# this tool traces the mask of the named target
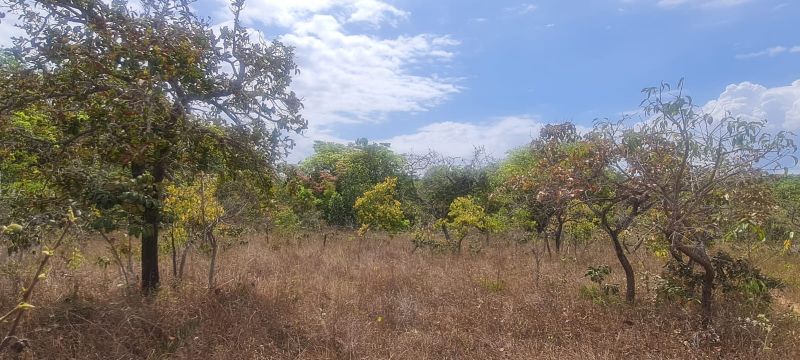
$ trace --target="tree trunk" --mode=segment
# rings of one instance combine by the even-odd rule
[[[554,236],[554,240],[555,244],[556,252],[560,254],[562,245],[562,236],[563,232],[564,220],[561,218],[557,218],[557,227]]]
[[[174,235],[174,232],[171,231],[170,235],[171,241],[171,250],[172,266],[173,278],[177,280],[177,252]]]
[[[535,286],[537,287],[539,286],[540,276],[540,266],[541,260],[539,250],[537,249],[537,245],[535,241],[533,244],[533,252],[535,264]]]
[[[144,226],[141,241],[141,288],[143,293],[147,294],[151,293],[158,288],[160,282],[158,256],[158,241],[161,210],[159,205],[156,203],[150,206],[146,206],[143,214]],[[152,168],[151,174],[153,178],[152,191],[150,195],[156,202],[160,200],[160,186],[164,178],[164,166],[160,163],[155,163]],[[140,164],[134,164],[131,168],[131,172],[134,178],[138,177],[144,174],[144,166]]]
[[[672,245],[689,258],[691,262],[695,262],[701,266],[704,270],[701,301],[701,313],[703,325],[707,326],[711,324],[713,319],[713,291],[715,276],[716,276],[714,267],[704,247],[689,246],[680,242],[677,235],[673,235]]]
[[[450,243],[451,243],[451,237],[448,230],[447,225],[443,222],[442,221],[441,228],[447,242]]]
[[[212,234],[208,234],[207,237],[209,241],[211,248],[211,256],[209,268],[208,281],[208,287],[210,290],[215,288],[215,274],[216,262],[218,251],[218,244],[216,240]]]
[[[713,265],[709,262],[701,264],[703,267],[705,272],[703,282],[701,303],[702,311],[702,319],[703,325],[710,325],[713,317],[713,290],[715,275]]]
[[[635,275],[631,265],[618,238],[618,233],[612,231],[608,231],[614,246],[615,252],[620,263],[624,270],[626,278],[626,302],[633,304],[635,300]]]
[[[178,280],[182,280],[184,276],[187,256],[189,252],[192,245],[191,238],[189,238],[182,252],[178,268],[178,272],[177,276]]]
[[[159,276],[158,255],[158,230],[159,220],[158,222],[159,213],[158,209],[151,207],[146,209],[144,213],[145,223],[145,230],[142,235],[141,254],[142,259],[141,266],[142,273],[141,284],[142,291],[147,294],[158,288],[160,280]]]
[[[544,233],[544,237],[543,239],[548,256],[548,259],[552,259],[552,253],[549,241],[549,234],[546,230]]]
[[[459,255],[462,251],[462,243],[464,239],[467,236],[463,236],[458,239],[456,247],[456,251]]]

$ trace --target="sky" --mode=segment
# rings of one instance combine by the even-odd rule
[[[772,130],[800,130],[800,0],[551,0],[547,1],[433,0],[245,0],[244,23],[260,32],[265,39],[277,39],[294,47],[300,71],[291,87],[303,100],[309,127],[303,135],[296,136],[297,145],[287,161],[296,162],[311,154],[314,140],[349,142],[362,137],[389,144],[400,153],[436,151],[449,156],[469,156],[478,145],[497,157],[530,141],[544,124],[570,121],[587,130],[596,118],[618,118],[639,108],[642,88],[685,78],[686,91],[709,112],[719,114],[729,111],[738,116],[767,120]],[[228,24],[231,17],[226,0],[198,0],[194,5],[198,12],[220,25]],[[0,46],[14,31],[11,20],[0,23]]]

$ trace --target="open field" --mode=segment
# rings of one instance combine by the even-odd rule
[[[774,327],[764,345],[765,332],[737,318],[755,317],[759,311],[719,299],[714,329],[720,341],[708,340],[715,335],[698,330],[696,305],[663,304],[655,300],[653,276],[660,272],[660,260],[645,254],[643,249],[631,257],[638,275],[649,274],[650,280],[639,275],[637,305],[630,307],[614,296],[598,302],[581,295],[580,287],[592,284],[583,275],[588,265],[609,264],[613,269],[611,282],[625,283],[609,245],[600,241],[561,258],[543,259],[537,285],[530,245],[511,245],[499,239],[480,253],[434,254],[424,250],[412,254],[407,237],[358,239],[347,232],[330,236],[324,249],[320,234],[291,239],[249,238],[247,243],[222,251],[216,292],[205,290],[206,260],[196,253],[189,261],[188,278],[182,285],[170,286],[170,263],[162,258],[163,287],[152,300],[136,294],[126,296],[112,265],[104,270],[91,261],[104,250],[100,244],[88,244],[84,265],[72,272],[58,260],[32,299],[37,308],[28,314],[19,333],[29,339],[31,347],[22,358],[154,359],[173,358],[196,359],[470,359],[576,358],[589,359],[738,358],[787,359],[800,357],[800,319],[790,308],[800,301],[798,282],[800,271],[796,257],[774,256],[762,263],[767,273],[788,281],[788,287],[777,294],[769,319]],[[3,308],[12,307],[12,300],[5,295],[0,302]],[[2,294],[9,294],[9,283],[3,282]]]

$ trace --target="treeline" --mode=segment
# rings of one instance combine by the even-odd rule
[[[784,132],[768,133],[765,122],[749,122],[733,117],[713,118],[703,112],[682,94],[682,83],[675,89],[664,83],[660,87],[644,89],[643,120],[597,121],[593,129],[581,135],[571,123],[547,125],[530,144],[513,151],[503,160],[491,159],[479,148],[471,159],[448,158],[432,152],[424,155],[400,155],[391,151],[388,144],[369,143],[365,138],[348,145],[317,142],[314,154],[297,166],[285,166],[277,185],[282,195],[277,198],[275,226],[279,231],[315,230],[327,226],[392,232],[407,231],[413,233],[413,249],[460,252],[466,247],[477,252],[495,233],[512,234],[519,242],[533,242],[535,259],[564,251],[566,240],[573,244],[603,237],[614,251],[626,276],[625,300],[634,302],[636,275],[628,255],[642,246],[670,261],[670,266],[697,290],[706,322],[711,319],[713,290],[730,279],[732,260],[713,252],[715,244],[727,242],[751,251],[758,246],[772,246],[778,251],[793,251],[800,179],[785,173],[795,164],[792,135]],[[766,287],[774,282],[762,278],[756,269],[748,268],[742,282]],[[369,202],[369,211],[358,208]]]

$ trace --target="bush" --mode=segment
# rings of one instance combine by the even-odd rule
[[[778,280],[763,274],[745,258],[735,258],[721,251],[711,258],[716,272],[714,287],[720,289],[722,293],[731,296],[744,298],[749,302],[757,304],[768,304],[771,300],[770,290],[781,288],[785,286]],[[699,301],[704,274],[695,272],[693,268],[672,259],[666,266],[660,280],[657,285],[657,291],[660,297],[672,300],[680,298],[689,301]]]

